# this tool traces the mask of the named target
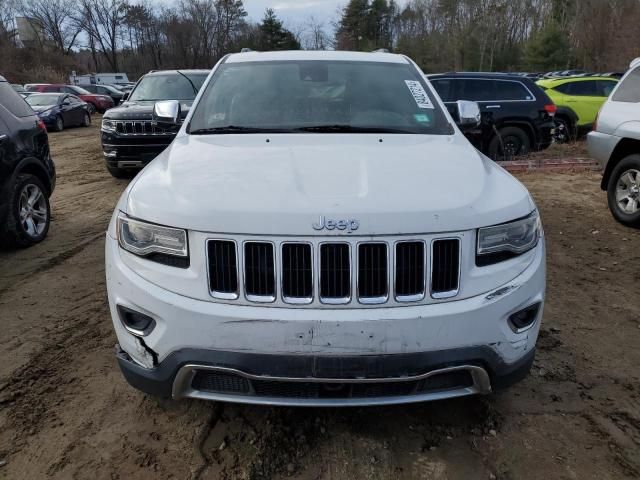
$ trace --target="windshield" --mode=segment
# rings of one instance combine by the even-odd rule
[[[70,86],[69,89],[71,90],[75,93],[81,95],[85,95],[90,94],[92,93],[80,87],[74,86]]]
[[[385,132],[389,133],[452,134],[452,128],[419,73],[412,65],[391,63],[339,61],[271,61],[224,64],[217,70],[197,106],[189,126],[189,132],[193,134],[220,133],[250,133],[259,131],[361,133]]]
[[[149,101],[172,100],[193,100],[208,75],[207,73],[195,74],[184,74],[185,76],[175,73],[163,75],[150,75],[142,78],[130,95],[129,101]]]
[[[39,95],[30,95],[24,98],[28,104],[32,106],[43,106],[54,105],[58,103],[59,95],[55,94],[43,94]]]

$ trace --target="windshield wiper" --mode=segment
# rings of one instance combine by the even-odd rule
[[[198,90],[195,86],[191,79],[189,77],[179,70],[176,70],[176,72],[186,79],[189,83],[191,86],[193,90],[195,95],[199,94],[198,93]]]
[[[327,125],[321,125],[302,127],[296,128],[296,131],[319,133],[404,133],[409,134],[414,132],[401,129],[382,127],[372,127],[354,126],[346,124],[331,124]]]
[[[230,125],[226,126],[203,128],[188,131],[188,133],[197,135],[216,134],[245,133],[284,133],[291,132],[291,130],[285,129],[263,128]]]

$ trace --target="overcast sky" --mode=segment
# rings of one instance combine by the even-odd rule
[[[274,9],[279,17],[285,21],[285,24],[297,24],[302,23],[311,16],[328,24],[331,21],[338,18],[338,10],[349,2],[346,0],[244,0],[244,6],[251,19],[257,21],[261,19],[266,8],[270,7]],[[406,0],[400,0],[396,3],[403,5],[408,1]]]

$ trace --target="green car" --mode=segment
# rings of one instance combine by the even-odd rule
[[[595,121],[599,110],[618,82],[616,78],[606,77],[590,76],[586,77],[568,77],[543,79],[536,82],[547,94],[557,106],[557,112],[555,116],[556,124],[556,140],[562,142],[566,141],[590,130]]]

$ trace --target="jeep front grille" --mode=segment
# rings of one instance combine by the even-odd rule
[[[160,126],[149,120],[114,120],[116,133],[120,135],[146,135],[144,136],[153,135],[175,135],[179,127],[169,127],[165,128]]]
[[[263,239],[248,239],[237,243],[232,239],[211,239],[207,243],[209,289],[213,297],[223,300],[236,301],[242,296],[249,302],[306,305],[344,306],[356,303],[364,305],[419,302],[428,297],[436,300],[454,297],[459,293],[461,238],[360,240],[356,238],[347,238],[334,241],[309,237],[298,240],[283,239],[279,241]]]

